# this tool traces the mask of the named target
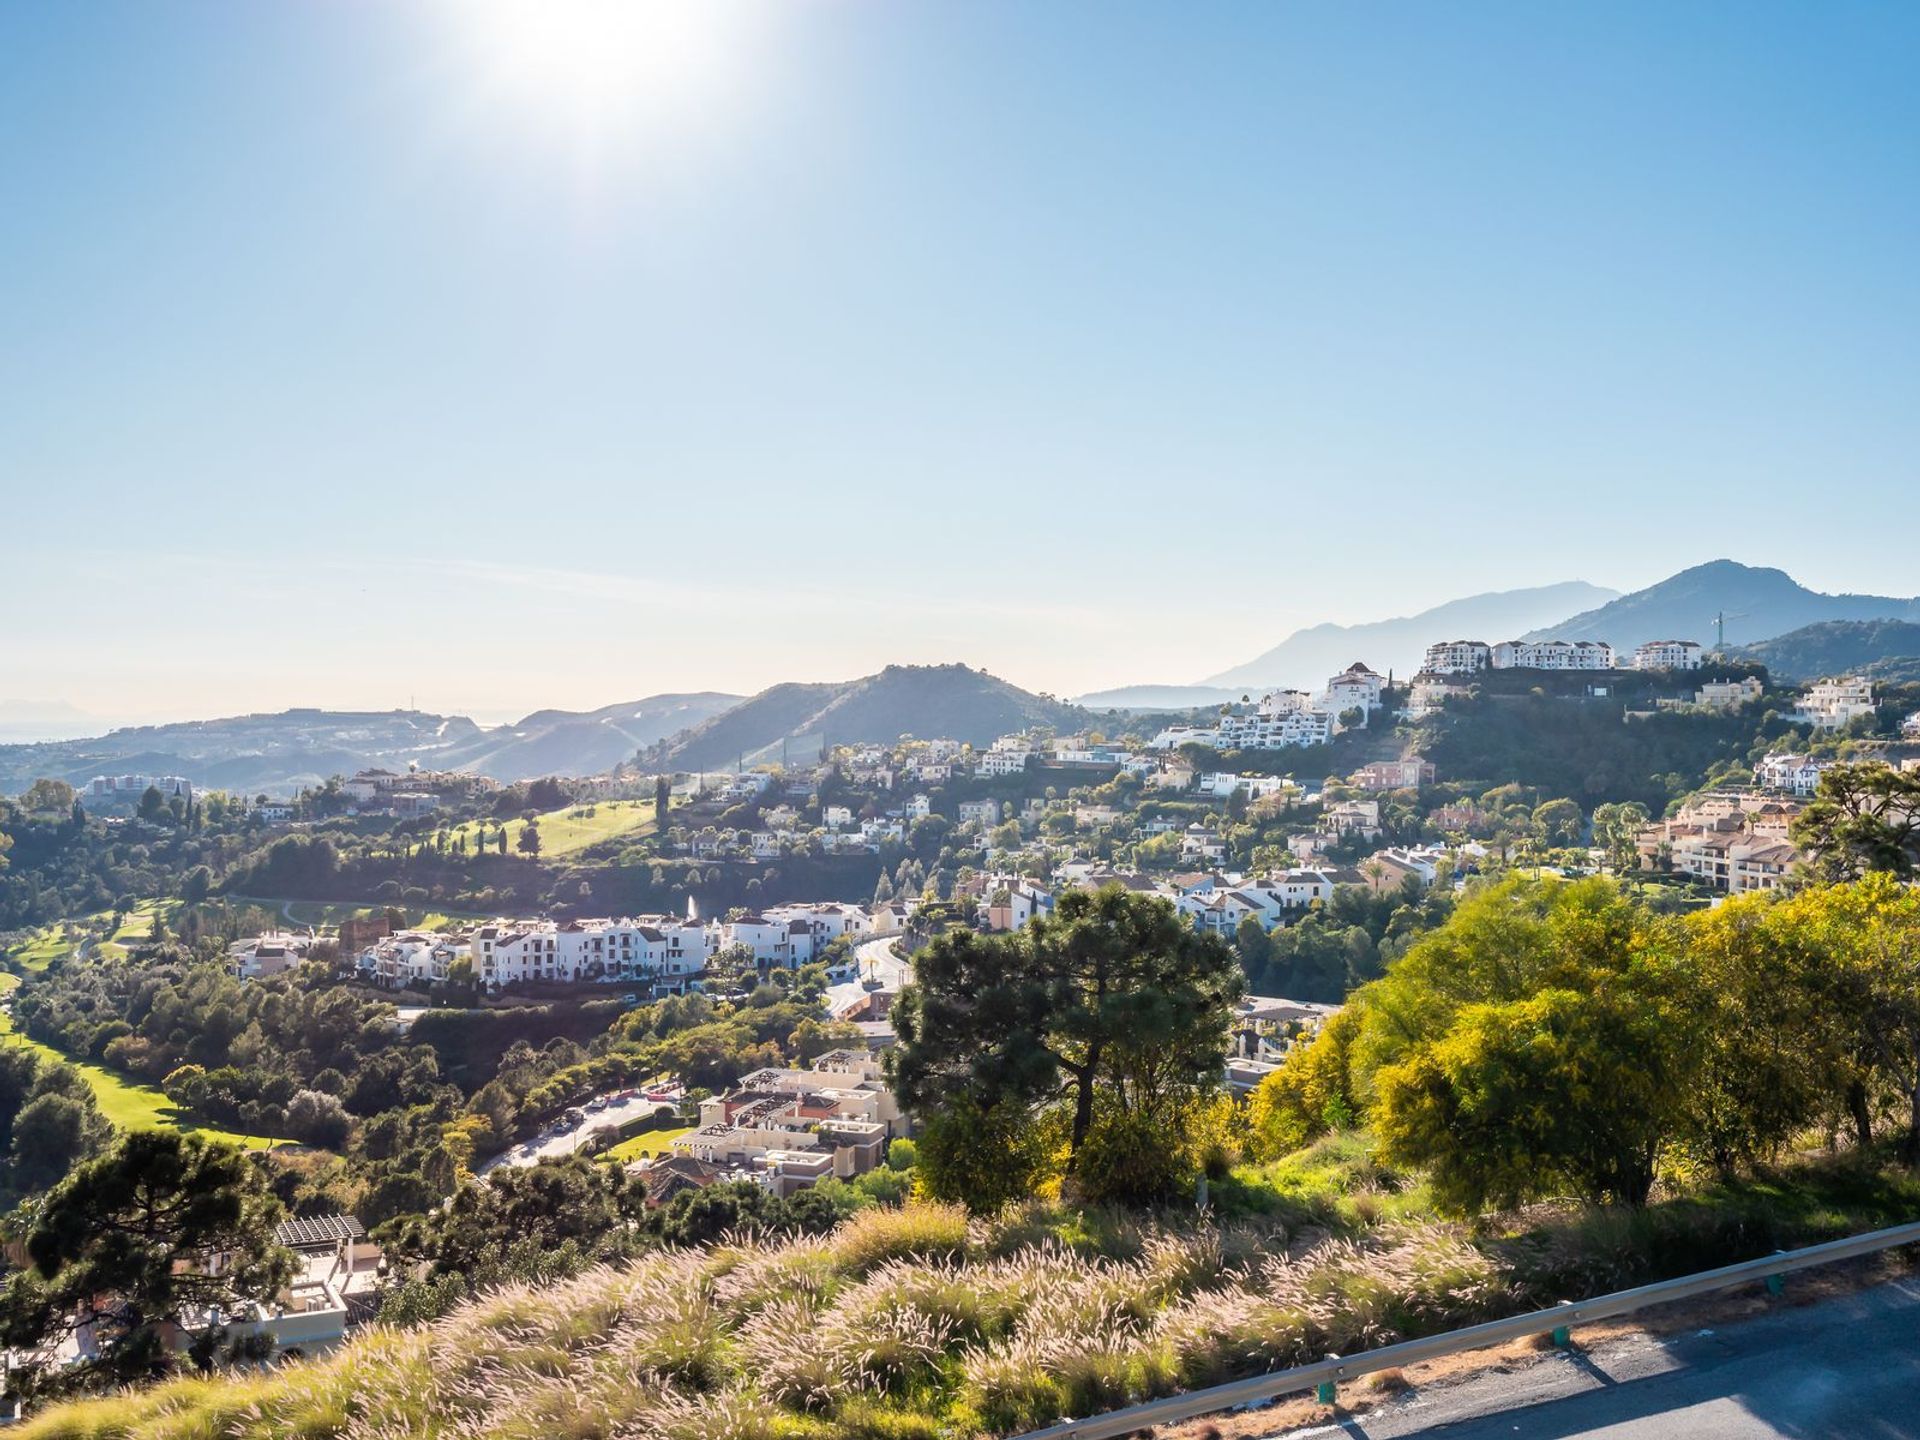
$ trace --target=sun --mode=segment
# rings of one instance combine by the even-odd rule
[[[723,0],[455,0],[449,11],[475,48],[483,82],[490,94],[522,104],[531,115],[580,131],[603,134],[652,122],[695,119],[720,104],[735,69],[738,7]]]

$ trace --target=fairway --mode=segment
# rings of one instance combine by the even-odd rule
[[[653,800],[617,800],[574,805],[537,815],[541,858],[565,857],[615,837],[641,838],[655,830]],[[489,838],[501,828],[507,833],[507,854],[519,856],[518,843],[525,822],[515,819],[500,823],[486,822],[485,829]],[[480,823],[468,821],[446,832],[449,844],[456,835],[464,837],[470,850],[477,846]]]
[[[193,1122],[158,1088],[132,1081],[100,1065],[75,1060],[62,1052],[15,1032],[10,1008],[0,1012],[0,1043],[28,1048],[47,1057],[73,1065],[93,1091],[102,1114],[118,1128],[131,1131],[169,1129],[201,1135],[258,1150],[288,1141],[246,1136]],[[18,976],[0,972],[0,996],[4,996],[20,983]]]

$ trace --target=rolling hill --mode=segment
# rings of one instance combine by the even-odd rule
[[[1203,685],[1235,689],[1283,685],[1316,690],[1332,675],[1359,659],[1381,673],[1411,674],[1420,667],[1427,645],[1448,639],[1478,638],[1497,643],[1584,606],[1591,607],[1612,600],[1620,593],[1578,580],[1544,586],[1474,595],[1446,603],[1411,616],[1351,625],[1326,623],[1298,631],[1256,659],[1208,678]]]
[[[739,703],[742,697],[715,692],[665,694],[585,712],[550,710],[535,712],[516,723],[483,731],[471,740],[451,748],[442,763],[458,769],[475,771],[504,782],[554,775],[572,777],[603,773],[648,747],[695,726]]]
[[[310,709],[119,729],[99,737],[0,746],[0,793],[18,793],[38,777],[55,777],[82,786],[96,774],[181,774],[203,788],[284,794],[371,766],[402,770],[408,766],[471,771],[507,782],[542,775],[576,776],[603,772],[642,749],[689,728],[738,703],[738,697],[714,693],[658,696],[590,712],[541,711],[515,724],[487,729],[469,719],[413,711],[359,712]]]
[[[999,736],[1037,723],[1073,730],[1090,718],[1082,709],[1022,690],[984,672],[955,664],[936,666],[890,666],[877,674],[842,683],[792,683],[777,685],[645,754],[642,763],[685,769],[713,769],[780,759],[783,751],[796,762],[834,744],[884,743],[906,735],[953,738],[979,746]]]
[[[1710,646],[1715,640],[1715,616],[1724,612],[1729,643],[1752,644],[1823,622],[1889,620],[1920,622],[1920,599],[1821,593],[1801,586],[1780,569],[1753,567],[1722,559],[1687,569],[1663,581],[1555,623],[1545,623],[1522,638],[1530,639],[1602,640],[1628,652],[1641,643],[1658,639],[1694,639]]]
[[[1838,674],[1862,674],[1889,681],[1920,682],[1920,623],[1894,620],[1828,621],[1806,626],[1777,637],[1728,651],[1732,657],[1764,664],[1775,680],[1800,683]]]

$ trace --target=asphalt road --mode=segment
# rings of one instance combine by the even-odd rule
[[[641,1094],[630,1100],[613,1104],[600,1111],[588,1111],[584,1120],[553,1133],[539,1136],[528,1142],[513,1147],[483,1164],[477,1173],[483,1174],[504,1165],[522,1166],[536,1164],[541,1158],[561,1158],[576,1151],[591,1132],[602,1126],[614,1126],[651,1114],[660,1109],[674,1109],[670,1103],[648,1100]]]
[[[1920,1281],[1905,1279],[1802,1308],[1789,1305],[1752,1321],[1660,1340],[1630,1336],[1582,1353],[1551,1357],[1512,1373],[1491,1373],[1416,1393],[1341,1423],[1287,1432],[1290,1437],[1350,1437],[1354,1440],[1431,1436],[1460,1440],[1523,1437],[1535,1440],[1757,1440],[1761,1437],[1806,1437],[1816,1440],[1920,1440]]]

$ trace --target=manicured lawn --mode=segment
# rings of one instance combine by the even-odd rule
[[[601,1158],[624,1164],[643,1158],[663,1154],[674,1139],[689,1133],[693,1127],[649,1131],[629,1138],[601,1153]]]
[[[654,803],[650,800],[600,801],[542,813],[537,818],[542,858],[564,857],[616,837],[640,838],[655,831]],[[502,827],[507,833],[508,855],[519,855],[518,845],[523,822],[515,818],[499,826],[489,821],[485,827],[489,837]],[[479,825],[468,821],[448,832],[449,844],[454,836],[464,836],[470,850],[478,844]]]
[[[248,1137],[191,1121],[158,1088],[133,1081],[98,1064],[83,1062],[14,1031],[10,1010],[0,1011],[0,1043],[32,1049],[48,1057],[74,1065],[92,1089],[102,1113],[117,1127],[128,1130],[172,1129],[202,1133],[214,1138],[255,1149],[288,1142],[257,1137]],[[0,996],[4,996],[20,983],[18,975],[0,972]]]

